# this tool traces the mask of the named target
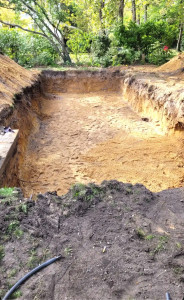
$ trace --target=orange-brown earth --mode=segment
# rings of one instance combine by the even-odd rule
[[[33,126],[23,164],[19,170],[18,178],[20,179],[20,184],[26,195],[39,192],[45,192],[49,190],[56,190],[61,194],[66,192],[71,184],[78,182],[86,183],[93,181],[99,183],[105,179],[114,179],[134,183],[138,182],[143,184],[154,192],[169,188],[182,186],[184,175],[183,140],[183,134],[177,135],[167,135],[163,130],[159,120],[152,120],[149,115],[149,122],[142,121],[141,117],[148,118],[146,114],[136,113],[119,93],[114,91],[107,91],[83,93],[73,91],[68,93],[55,91],[53,85],[51,93],[34,100],[39,102],[41,106],[40,114]],[[13,95],[20,93],[24,87],[32,84],[37,78],[38,73],[25,70],[5,56],[0,55],[1,68],[0,73],[1,92],[0,107],[4,107],[4,104],[12,106]],[[150,81],[163,87],[166,82],[174,89],[182,88],[183,70],[184,62],[183,55],[179,55],[161,67],[149,66],[140,66],[120,67],[120,69],[129,71],[136,74],[145,74]],[[21,117],[26,120],[26,115]],[[106,72],[111,72],[111,68]],[[75,87],[79,89],[77,83]]]
[[[16,63],[8,57],[0,54],[0,110],[2,106],[3,105],[7,104],[9,105],[13,105],[13,101],[15,94],[17,94],[21,92],[23,88],[24,88],[31,85],[37,78],[37,76],[38,72],[34,71],[34,72],[29,71],[25,69]]]
[[[53,193],[40,194],[33,198],[25,199],[20,190],[16,187],[11,195],[0,195],[0,243],[1,247],[0,272],[0,299],[16,281],[37,265],[59,253],[63,254],[63,259],[45,269],[29,279],[18,291],[19,299],[33,299],[56,300],[62,297],[69,300],[117,300],[144,299],[157,300],[164,299],[167,291],[173,299],[183,299],[184,266],[183,261],[184,250],[183,229],[184,188],[171,189],[154,194],[141,185],[124,184],[114,180],[104,182],[100,187],[90,183],[88,186],[76,185],[65,195],[60,197]],[[148,117],[140,111],[137,115],[118,91],[111,89],[95,92],[95,85],[87,81],[88,93],[82,93],[83,84],[81,84],[79,75],[77,84],[72,86],[79,92],[64,92],[66,86],[62,86],[63,91],[58,92],[59,87],[55,81],[50,91],[42,96],[38,95],[39,86],[35,87],[34,99],[25,94],[22,100],[16,101],[11,123],[19,124],[21,136],[18,150],[19,158],[21,155],[18,176],[27,195],[39,191],[56,190],[63,194],[73,182],[101,181],[109,178],[143,183],[152,190],[157,191],[170,187],[183,186],[184,161],[183,156],[183,132],[168,135],[161,121]],[[172,84],[172,92],[182,87],[180,77],[182,70],[172,74],[155,72],[159,69],[149,67],[139,70],[144,67],[131,67],[133,73],[147,72],[146,79],[157,82],[158,86],[156,92],[160,91],[162,101],[164,81]],[[33,124],[26,151],[27,143],[24,139]],[[139,84],[138,80],[134,87],[149,89],[147,85]],[[117,84],[116,79],[105,84],[111,87]],[[47,81],[45,87],[46,91],[51,82]],[[10,69],[10,78],[14,76]],[[18,75],[15,71],[15,83]],[[21,160],[25,153],[25,161]],[[177,81],[176,87],[173,81]]]
[[[117,179],[124,182],[139,183],[143,184],[152,191],[159,191],[169,188],[183,186],[184,170],[183,143],[183,136],[165,135],[160,126],[159,122],[149,121],[150,122],[143,121],[139,115],[133,111],[129,105],[118,92],[100,92],[84,94],[61,93],[55,98],[50,95],[50,97],[41,99],[41,110],[42,120],[38,120],[38,122],[30,136],[24,163],[21,169],[19,176],[22,180],[21,185],[26,195],[34,193],[43,192],[56,190],[60,194],[66,193],[69,187],[76,182],[86,183],[89,182],[95,182],[99,183],[103,180]]]

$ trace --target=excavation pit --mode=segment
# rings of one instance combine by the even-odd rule
[[[4,185],[21,186],[25,194],[18,188],[2,190],[7,193],[0,196],[1,207],[0,213],[1,227],[0,243],[1,265],[0,279],[1,285],[0,298],[4,296],[10,287],[29,271],[43,262],[61,253],[64,259],[39,272],[20,287],[20,299],[60,299],[61,295],[67,299],[115,300],[120,299],[162,299],[167,291],[176,299],[182,299],[183,295],[183,222],[183,189],[170,189],[157,193],[153,193],[140,184],[131,185],[136,182],[142,183],[153,191],[182,186],[184,165],[183,154],[183,139],[182,128],[177,132],[175,125],[182,124],[182,118],[168,119],[162,113],[162,105],[156,112],[153,101],[156,91],[148,85],[132,78],[126,78],[115,72],[72,72],[67,73],[59,72],[45,72],[32,87],[25,89],[23,93],[16,96],[14,108],[5,125],[19,129],[19,139],[16,151],[12,153],[4,175]],[[102,184],[75,185],[68,191],[69,187],[74,183],[100,182],[105,180]],[[168,97],[158,90],[161,101]],[[62,196],[47,191],[56,191],[60,194],[68,193]],[[113,179],[118,179],[128,183],[119,182]],[[47,193],[35,195],[40,192]]]
[[[181,135],[168,135],[162,125],[164,119],[150,118],[150,107],[147,115],[144,103],[138,113],[132,106],[131,99],[127,99],[127,93],[124,89],[124,83],[119,72],[71,72],[43,72],[39,85],[35,93],[32,92],[31,101],[26,109],[19,106],[18,118],[23,124],[19,124],[20,136],[17,157],[12,163],[17,164],[14,174],[8,175],[5,183],[12,186],[12,178],[16,179],[26,196],[49,191],[56,191],[60,195],[66,193],[71,185],[77,182],[84,183],[92,182],[100,183],[104,180],[114,179],[125,182],[143,184],[152,191],[160,191],[164,189],[183,186],[184,164],[182,151],[183,139]],[[15,117],[10,121],[15,124]],[[26,93],[30,94],[30,90]]]

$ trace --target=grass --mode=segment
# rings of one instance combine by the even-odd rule
[[[18,239],[20,239],[23,235],[24,233],[19,227],[20,224],[19,221],[15,220],[11,222],[10,222],[9,226],[8,224],[7,232],[12,235],[16,237]]]
[[[19,226],[19,221],[15,221],[17,220],[10,222],[10,224],[8,226],[8,233],[13,233]]]
[[[16,291],[11,295],[9,299],[16,299],[21,297],[22,296],[22,292],[19,290]]]
[[[136,233],[139,238],[141,239],[145,239],[146,234],[145,233],[143,230],[144,229],[139,228],[137,230],[136,228]]]
[[[150,234],[146,236],[145,235],[145,240],[149,240],[148,241],[153,239],[154,237],[155,239],[155,235],[151,234]]]
[[[4,246],[2,245],[0,245],[0,263],[1,261],[4,257],[5,255]]]
[[[14,268],[14,269],[11,270],[8,274],[8,278],[12,278],[13,277],[17,274],[18,270]]]
[[[100,197],[102,194],[102,189],[101,189],[97,186],[95,184],[91,184],[87,185],[81,183],[77,183],[71,187],[72,196],[76,202],[76,200],[86,201],[84,202],[90,202],[96,197]]]
[[[168,236],[163,235],[165,236],[160,236],[159,239],[158,243],[154,250],[153,249],[154,254],[155,254],[166,249],[166,245],[168,241]]]
[[[73,251],[72,247],[70,246],[69,246],[65,248],[64,251],[65,255],[67,256],[72,255]]]
[[[5,188],[0,188],[0,197],[8,197],[12,196],[13,192],[14,192],[14,188],[8,187],[3,187]]]
[[[28,260],[27,267],[30,269],[32,269],[35,268],[38,264],[39,266],[40,260],[37,254],[36,250],[32,249],[30,252],[30,256]]]

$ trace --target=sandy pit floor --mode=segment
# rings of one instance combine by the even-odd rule
[[[182,151],[183,145],[183,138],[174,136],[165,136],[161,130],[158,122],[145,121],[136,113],[129,106],[119,93],[111,92],[102,92],[98,93],[78,94],[67,93],[52,95],[41,100],[41,117],[35,126],[29,138],[28,146],[24,161],[19,176],[24,193],[28,196],[36,193],[49,191],[57,191],[60,195],[67,192],[68,188],[73,184],[77,182],[84,183],[93,182],[100,183],[104,180],[109,180],[114,179],[125,182],[144,184],[150,190],[156,192],[168,188],[179,187],[183,185],[184,169],[184,160]]]

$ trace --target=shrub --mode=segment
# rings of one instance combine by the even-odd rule
[[[164,49],[164,45],[158,41],[151,45],[151,46],[149,50],[148,58],[148,62],[156,65],[160,65],[165,63],[173,57],[174,55],[170,50],[166,51],[162,50]]]
[[[95,57],[99,58],[104,56],[108,50],[110,46],[111,42],[108,36],[104,35],[100,35],[95,37],[94,36],[91,47],[91,51],[94,56]]]
[[[26,34],[17,30],[13,29],[1,28],[0,31],[0,51],[7,55],[18,63],[23,66],[32,67],[42,65],[51,65],[55,64],[57,59],[58,59],[58,55],[55,50],[54,50],[46,39],[40,36],[36,36],[31,34]]]

